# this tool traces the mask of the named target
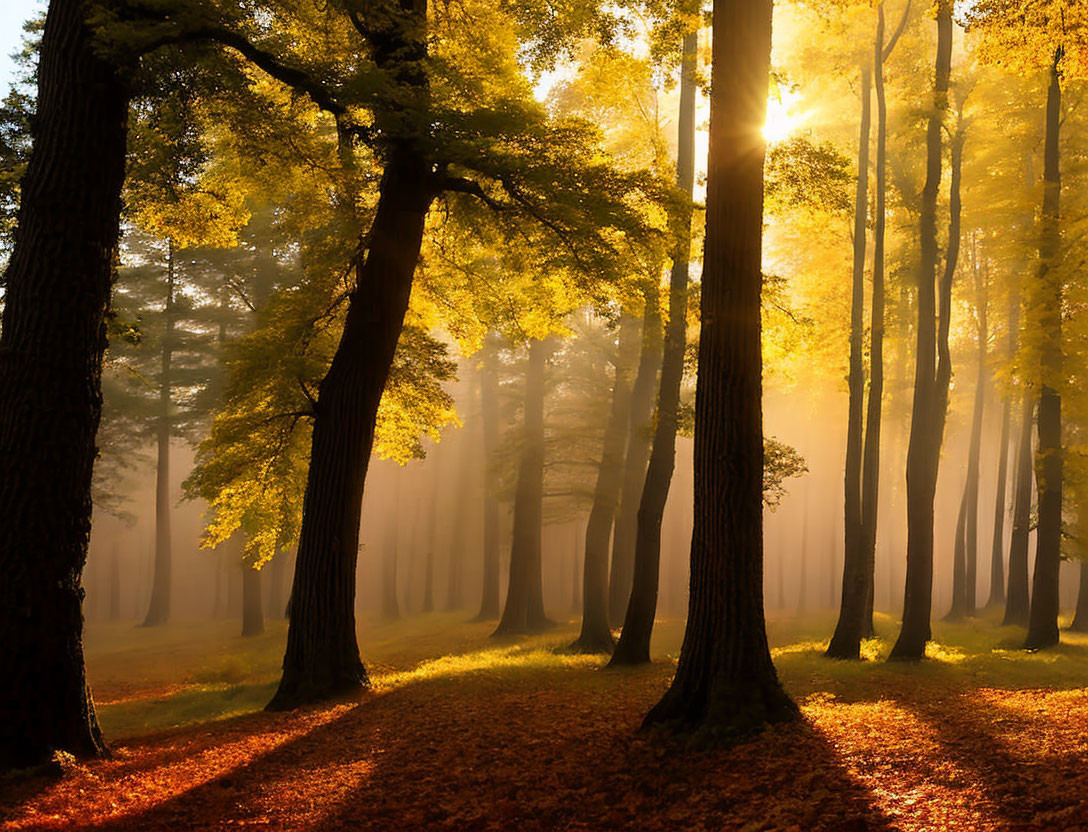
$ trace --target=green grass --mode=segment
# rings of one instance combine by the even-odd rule
[[[89,672],[105,734],[118,738],[253,712],[263,707],[275,690],[286,634],[286,621],[269,622],[264,636],[241,639],[236,621],[173,624],[164,628],[140,628],[129,624],[89,625],[86,641]],[[1061,647],[1032,654],[1020,649],[1023,630],[998,626],[999,617],[988,615],[960,624],[936,623],[927,661],[917,664],[885,663],[899,624],[888,615],[877,615],[878,637],[863,644],[864,662],[842,662],[825,659],[822,654],[835,621],[832,613],[804,617],[771,617],[767,628],[779,676],[796,698],[825,694],[848,699],[876,699],[891,686],[910,683],[945,686],[1066,689],[1088,685],[1088,636],[1063,631]],[[564,621],[543,635],[516,639],[491,640],[492,623],[468,623],[465,613],[434,613],[390,623],[361,623],[359,635],[364,662],[378,692],[413,683],[464,684],[483,676],[533,687],[561,679],[590,694],[624,682],[624,672],[597,673],[602,657],[567,654],[561,649],[577,636],[577,621]],[[684,633],[680,620],[664,620],[654,629],[655,666],[642,672],[669,677]]]

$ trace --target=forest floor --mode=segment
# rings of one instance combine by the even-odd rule
[[[771,619],[768,629],[782,680],[801,706],[803,720],[769,729],[749,743],[729,750],[692,749],[677,739],[637,731],[642,717],[670,683],[682,633],[679,621],[659,623],[653,666],[629,671],[601,671],[601,659],[556,652],[577,633],[571,622],[543,636],[499,643],[488,638],[492,625],[466,623],[462,614],[437,614],[361,628],[360,641],[374,687],[355,701],[285,714],[260,712],[274,688],[286,627],[275,621],[263,637],[242,640],[235,621],[148,630],[126,625],[90,625],[87,636],[89,673],[113,759],[71,765],[65,778],[0,781],[0,828],[75,830],[580,830],[1088,830],[1088,638],[1064,633],[1061,648],[1031,655],[1016,649],[1023,634],[982,619],[956,626],[937,624],[929,660],[919,665],[884,664],[896,623],[882,617],[864,663],[838,663],[821,658],[831,618]]]

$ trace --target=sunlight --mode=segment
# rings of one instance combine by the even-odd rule
[[[795,111],[795,107],[801,96],[787,89],[781,89],[768,98],[766,122],[763,128],[764,137],[769,144],[774,144],[785,140],[798,130],[804,120],[804,115]]]

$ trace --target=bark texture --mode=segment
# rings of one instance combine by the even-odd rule
[[[765,118],[770,66],[772,0],[715,0],[713,11],[712,75],[706,233],[701,305],[702,322],[696,401],[694,456],[695,483],[689,612],[683,646],[675,678],[661,701],[648,713],[645,724],[671,723],[695,729],[705,738],[733,741],[773,722],[797,718],[798,710],[779,683],[767,643],[763,606],[762,484],[763,466],[760,294],[762,283],[761,267],[764,142],[761,131]]]
[[[52,0],[40,49],[34,144],[23,180],[16,238],[6,274],[0,357],[0,458],[5,462],[0,484],[0,664],[5,679],[0,688],[0,770],[43,764],[59,750],[88,758],[106,753],[85,676],[83,647],[82,582],[91,522],[91,484],[96,434],[101,412],[101,365],[106,342],[105,319],[117,246],[125,156],[129,92],[116,67],[97,56],[86,20],[88,5],[80,0]]]

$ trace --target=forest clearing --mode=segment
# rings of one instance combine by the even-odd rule
[[[1017,649],[1015,631],[982,621],[939,626],[926,665],[829,663],[822,655],[829,618],[769,618],[771,649],[784,685],[801,706],[803,721],[771,728],[756,740],[734,749],[690,748],[677,739],[662,743],[637,729],[643,714],[669,684],[682,631],[678,620],[660,621],[655,631],[654,664],[632,670],[601,670],[602,658],[561,651],[576,632],[574,621],[540,636],[507,643],[488,639],[488,627],[449,613],[366,627],[360,634],[374,685],[362,698],[291,715],[258,713],[274,688],[285,628],[277,624],[258,640],[241,640],[227,622],[142,631],[121,624],[90,628],[87,660],[104,729],[115,739],[112,760],[74,764],[63,781],[28,782],[4,799],[5,829],[107,830],[234,829],[317,830],[406,828],[464,830],[736,829],[765,830],[1083,829],[1088,825],[1088,691],[1088,636],[1073,636],[1055,653],[1026,654]],[[866,659],[877,659],[891,648],[887,638],[865,642]],[[892,622],[880,618],[878,628],[889,633]]]
[[[0,825],[5,830],[614,830],[1023,830],[1088,832],[1088,1],[1069,0],[1,0],[0,12]]]

